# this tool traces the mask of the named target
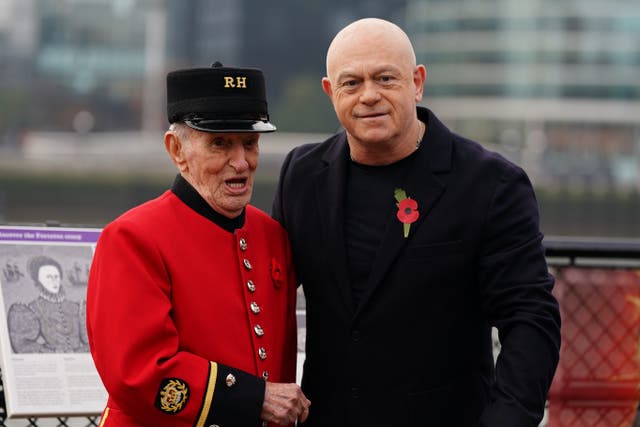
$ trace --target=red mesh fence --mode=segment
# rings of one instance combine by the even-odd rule
[[[549,395],[548,427],[633,427],[639,399],[640,367],[640,270],[612,268],[566,267],[555,269],[556,282],[554,293],[560,302],[562,321],[562,343],[559,365]]]

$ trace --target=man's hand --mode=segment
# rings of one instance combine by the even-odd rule
[[[303,422],[307,419],[311,402],[307,399],[298,385],[293,383],[278,383],[266,382],[265,396],[261,414],[261,419],[286,426],[295,424],[296,420]]]

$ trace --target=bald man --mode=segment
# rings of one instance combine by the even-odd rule
[[[530,180],[521,168],[470,140],[451,132],[428,108],[419,107],[426,77],[425,67],[417,64],[409,37],[397,26],[381,19],[362,19],[348,25],[336,35],[328,50],[322,86],[345,129],[321,143],[300,146],[289,153],[283,165],[272,214],[289,232],[296,270],[306,296],[307,334],[302,390],[313,403],[305,426],[360,427],[384,426],[511,427],[537,426],[542,418],[546,397],[559,358],[560,322],[558,303],[551,293],[554,282],[545,261],[537,204]],[[492,354],[491,327],[498,329],[502,347],[495,366]]]

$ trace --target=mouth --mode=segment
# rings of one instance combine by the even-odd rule
[[[356,117],[360,119],[375,119],[383,117],[387,115],[386,113],[382,112],[373,112],[369,113],[357,114]]]
[[[233,193],[240,193],[244,192],[247,188],[247,184],[248,180],[247,178],[233,178],[225,180],[225,184],[228,189]]]

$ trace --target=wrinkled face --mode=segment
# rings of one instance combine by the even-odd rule
[[[183,127],[177,131],[168,131],[165,135],[165,145],[174,162],[178,167],[183,177],[190,183],[215,211],[229,218],[234,218],[241,214],[244,207],[249,203],[252,193],[254,177],[258,164],[259,145],[259,133],[215,133],[203,132]]]
[[[58,293],[60,289],[61,281],[60,273],[57,267],[53,265],[44,265],[39,268],[38,277],[39,282],[41,283],[46,290],[54,294]]]

